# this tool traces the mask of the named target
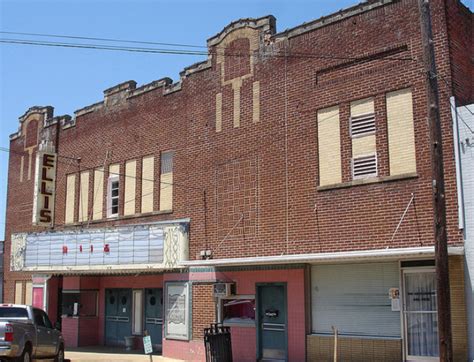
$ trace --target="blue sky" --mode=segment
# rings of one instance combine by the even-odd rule
[[[206,39],[216,34],[232,21],[242,18],[259,17],[270,14],[277,18],[277,32],[292,27],[357,3],[357,0],[312,1],[294,0],[227,0],[216,1],[168,0],[104,0],[98,1],[84,0],[54,1],[0,0],[0,30],[5,31],[54,34],[201,45],[206,45]],[[139,85],[167,76],[177,81],[179,72],[184,67],[205,58],[201,56],[145,54],[91,50],[0,44],[0,146],[9,147],[8,135],[18,130],[18,117],[33,105],[52,105],[55,109],[55,115],[72,114],[75,110],[103,99],[103,89],[133,78]],[[0,240],[3,235],[4,225],[8,153],[0,151]],[[0,38],[16,38],[8,34],[0,34]],[[47,40],[43,38],[33,38],[37,40]]]

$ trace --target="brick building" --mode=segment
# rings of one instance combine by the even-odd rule
[[[191,360],[204,360],[203,328],[216,321],[231,326],[234,361],[270,360],[315,361],[332,358],[333,326],[339,331],[339,355],[342,360],[435,360],[438,353],[430,147],[427,123],[427,86],[424,72],[418,2],[414,0],[379,0],[366,2],[277,34],[275,18],[239,19],[208,40],[209,59],[184,69],[179,82],[164,78],[139,87],[131,80],[105,90],[103,101],[75,111],[73,116],[54,116],[52,107],[31,107],[20,119],[19,131],[11,136],[5,254],[5,301],[33,303],[46,309],[53,321],[60,320],[67,346],[122,345],[126,338],[148,331],[165,356]],[[455,96],[460,105],[472,102],[472,38],[465,35],[472,26],[472,13],[456,0],[435,0],[431,7],[439,81],[445,170],[454,353],[457,361],[467,360],[467,336],[462,233],[460,229],[450,97]]]

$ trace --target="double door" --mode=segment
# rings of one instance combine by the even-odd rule
[[[152,343],[155,349],[159,349],[162,344],[163,313],[163,289],[154,288],[152,289],[145,289],[145,314],[144,319],[145,325],[145,329],[151,337]]]
[[[125,345],[125,336],[131,336],[132,332],[132,289],[106,289],[106,304],[105,327],[105,339],[106,345],[115,346],[120,346]]]

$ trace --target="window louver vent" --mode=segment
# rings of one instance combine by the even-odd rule
[[[376,155],[367,156],[359,157],[353,159],[353,178],[364,178],[368,177],[377,176],[377,162]]]
[[[375,116],[373,112],[369,114],[361,115],[359,116],[351,117],[351,135],[352,137],[356,136],[360,136],[375,133]]]

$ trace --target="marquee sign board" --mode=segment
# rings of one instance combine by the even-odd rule
[[[53,227],[54,209],[55,187],[57,156],[55,152],[48,152],[40,148],[36,157],[35,183],[33,206],[33,217],[32,221],[33,225],[48,227]]]
[[[11,271],[54,272],[80,272],[101,271],[148,270],[155,269],[159,270],[175,268],[180,262],[188,259],[188,238],[189,222],[183,220],[174,222],[142,224],[102,228],[72,229],[34,233],[24,233],[12,234],[11,265]]]

